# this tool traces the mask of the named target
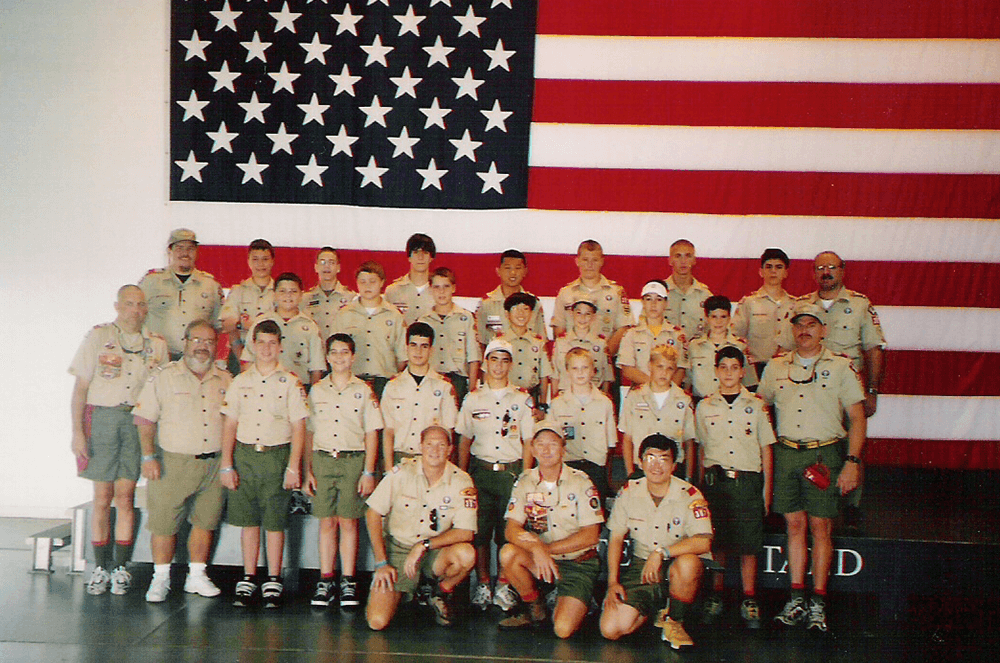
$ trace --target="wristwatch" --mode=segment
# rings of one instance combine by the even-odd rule
[[[429,538],[425,538],[422,542],[423,548],[424,546],[425,551],[430,551],[431,549],[431,542]]]
[[[845,462],[851,462],[856,464],[861,465],[862,462],[860,458],[854,455],[848,455],[844,457]]]
[[[868,387],[867,392],[868,394],[877,396],[879,392],[877,388],[873,387]]]

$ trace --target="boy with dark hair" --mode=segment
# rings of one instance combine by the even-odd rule
[[[511,384],[529,391],[535,403],[536,420],[540,420],[547,407],[549,382],[553,372],[545,346],[545,339],[531,331],[528,326],[534,311],[538,306],[538,299],[527,293],[516,293],[505,299],[504,306],[509,322],[509,333],[501,333],[495,337],[507,341],[513,349],[513,363],[510,375]]]
[[[747,352],[747,345],[744,339],[737,336],[731,331],[730,324],[731,301],[723,295],[713,295],[704,301],[705,332],[688,342],[688,352],[691,368],[689,376],[695,402],[713,393],[718,387],[715,358],[718,350],[724,347],[734,347],[743,352]],[[753,386],[757,384],[756,375],[751,372],[743,378],[743,385]]]
[[[509,324],[503,306],[506,298],[517,292],[525,292],[522,283],[528,272],[527,259],[524,253],[515,249],[507,249],[501,255],[496,272],[500,280],[500,285],[483,298],[476,313],[477,330],[479,342],[484,347],[501,331],[509,331]],[[546,337],[544,318],[541,307],[537,307],[534,311],[528,327],[539,336]]]
[[[782,323],[790,313],[796,299],[784,290],[783,284],[788,275],[790,262],[786,253],[780,248],[768,248],[761,254],[759,274],[763,282],[760,289],[742,298],[737,305],[733,317],[733,329],[736,335],[746,339],[748,347],[748,359],[753,366],[759,379],[768,360],[779,351],[779,335]]]
[[[436,247],[432,238],[422,233],[416,233],[407,240],[406,251],[410,267],[408,273],[392,282],[385,290],[385,298],[402,313],[407,326],[411,324],[430,311],[433,305],[433,300],[430,290],[430,266],[436,255]]]
[[[235,364],[231,363],[236,371],[251,324],[261,315],[274,310],[274,291],[275,285],[272,275],[275,257],[274,248],[266,239],[254,239],[248,247],[248,263],[251,273],[249,278],[231,287],[219,313],[219,321],[222,331],[230,336],[230,355]]]
[[[552,345],[552,362],[555,373],[552,383],[552,393],[556,394],[564,387],[569,378],[566,372],[566,358],[569,351],[578,348],[588,350],[593,361],[592,379],[595,386],[609,395],[615,377],[607,351],[607,339],[596,331],[594,323],[598,309],[596,304],[590,298],[581,298],[571,305],[570,327],[555,339]]]
[[[456,284],[454,272],[450,269],[442,267],[434,270],[431,279],[431,288],[434,304],[432,311],[420,318],[420,322],[428,324],[435,332],[434,344],[431,362],[437,372],[450,381],[454,387],[458,403],[462,402],[471,387],[475,388],[479,373],[481,350],[476,340],[474,315],[453,302]]]

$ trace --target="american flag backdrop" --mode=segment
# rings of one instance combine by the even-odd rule
[[[846,286],[868,294],[879,310],[890,348],[879,412],[869,423],[868,460],[888,464],[1000,468],[1000,21],[995,0],[683,0],[173,0],[170,48],[171,202],[176,220],[197,230],[204,245],[199,264],[229,285],[246,277],[245,245],[259,235],[279,245],[278,269],[294,269],[311,281],[313,248],[330,243],[344,249],[344,281],[362,260],[375,256],[394,277],[406,271],[401,248],[411,232],[430,232],[440,247],[437,263],[457,270],[460,295],[478,296],[495,287],[495,254],[514,245],[529,253],[529,289],[548,298],[576,275],[570,255],[585,237],[601,240],[609,257],[604,271],[636,297],[644,280],[667,275],[666,246],[683,235],[698,246],[697,277],[733,300],[759,287],[756,256],[767,246],[781,246],[794,258],[788,290],[798,295],[812,290],[810,259],[821,250],[834,249],[847,261]]]

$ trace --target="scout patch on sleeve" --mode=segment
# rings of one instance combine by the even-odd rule
[[[592,486],[587,489],[586,494],[589,497],[595,497],[599,495],[599,491],[594,487]]]
[[[868,312],[871,318],[872,322],[875,326],[880,326],[880,321],[878,315],[873,307],[869,305]]]
[[[693,501],[689,506],[695,519],[703,519],[709,517],[710,515],[708,504],[704,499],[700,499]]]
[[[472,487],[461,490],[461,493],[465,508],[470,509],[476,509],[478,504],[476,488]]]

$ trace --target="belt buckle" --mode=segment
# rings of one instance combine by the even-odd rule
[[[266,449],[265,445],[259,444],[254,444],[253,447],[255,452],[256,452],[260,453],[265,451]]]
[[[501,463],[493,463],[491,467],[493,471],[501,471],[505,468],[505,464]]]
[[[725,469],[724,472],[726,477],[733,480],[737,479],[739,472],[735,470],[731,469]]]
[[[327,452],[332,458],[338,458],[340,454],[341,453],[337,450],[331,450]]]

